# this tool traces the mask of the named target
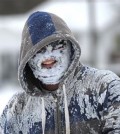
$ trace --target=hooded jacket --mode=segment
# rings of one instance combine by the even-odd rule
[[[19,81],[24,91],[17,94],[13,96],[4,110],[2,115],[0,119],[0,132],[3,134],[120,134],[120,78],[110,71],[104,70],[100,70],[82,65],[79,60],[81,51],[78,43],[75,39],[70,30],[62,19],[55,15],[50,13],[44,12],[35,12],[30,16],[26,22],[23,32],[22,37],[22,42],[20,54],[19,67],[18,73]],[[60,40],[65,40],[72,44],[72,55],[71,63],[68,69],[64,75],[59,87],[56,91],[47,91],[41,88],[39,80],[35,78],[27,62],[43,47],[51,43]]]

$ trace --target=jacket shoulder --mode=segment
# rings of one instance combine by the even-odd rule
[[[29,96],[24,92],[21,92],[14,94],[9,101],[5,108],[3,112],[3,114],[6,113],[17,113],[17,114],[21,112],[24,107],[26,103],[26,98],[27,100]]]
[[[86,75],[88,77],[92,77],[95,81],[96,82],[97,82],[102,81],[100,82],[104,81],[108,82],[108,83],[114,80],[120,80],[120,78],[113,72],[109,70],[98,69],[86,66],[83,66],[82,71],[81,69],[81,73],[84,75],[82,76]]]

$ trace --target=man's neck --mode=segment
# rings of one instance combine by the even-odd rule
[[[59,85],[59,83],[57,84],[42,84],[42,87],[47,90],[49,91],[53,91],[58,89]]]

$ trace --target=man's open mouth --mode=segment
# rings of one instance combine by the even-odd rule
[[[41,65],[42,65],[43,68],[52,68],[53,66],[57,61],[53,59],[48,59],[44,61],[43,61]]]

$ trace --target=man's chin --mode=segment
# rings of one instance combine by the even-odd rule
[[[54,82],[52,81],[43,81],[42,83],[45,85],[55,85],[59,83],[59,81]]]
[[[59,83],[54,84],[42,83],[42,87],[46,90],[50,91],[54,91],[58,89],[59,85]]]

